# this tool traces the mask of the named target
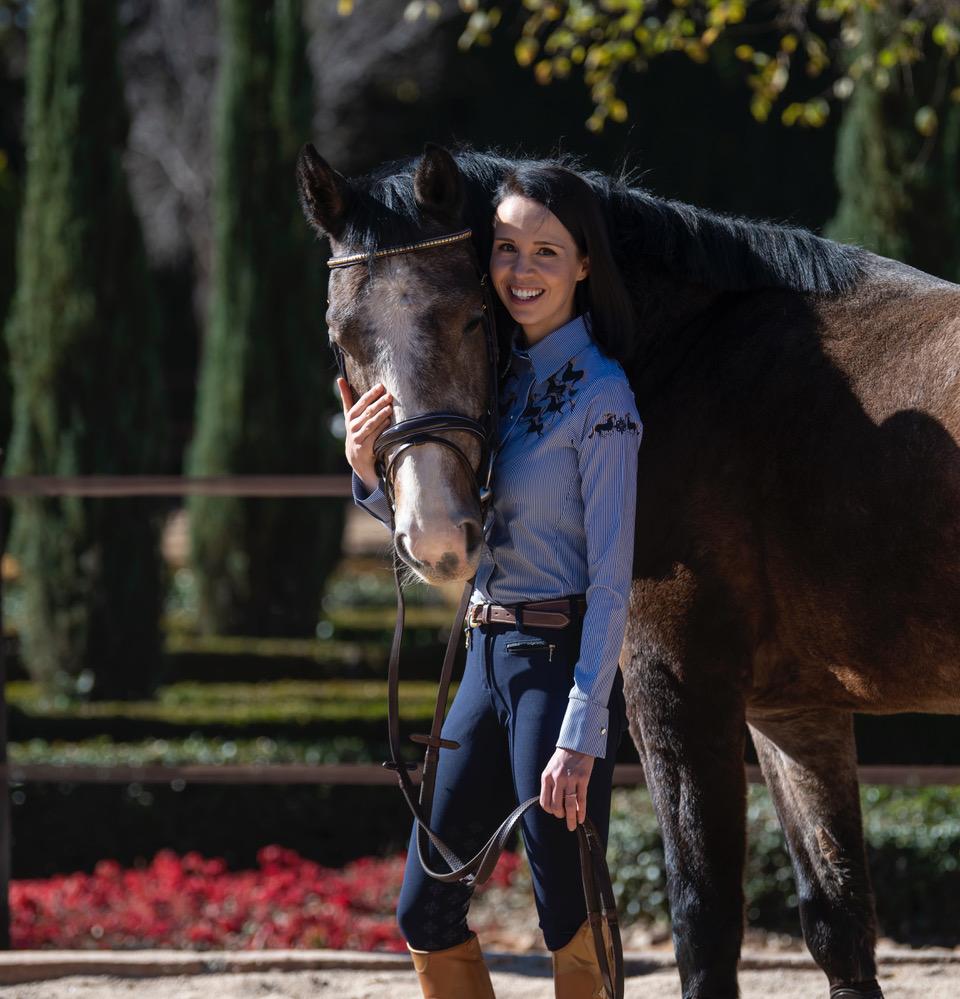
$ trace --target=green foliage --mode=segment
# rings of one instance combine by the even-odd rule
[[[223,857],[233,870],[254,867],[258,848],[277,842],[325,865],[335,866],[371,854],[387,855],[407,847],[411,816],[395,786],[363,787],[294,785],[257,785],[223,786],[176,781],[166,784],[81,785],[67,782],[15,785],[12,791],[12,877],[23,878],[93,869],[97,862],[108,857],[128,866],[152,858],[158,849],[170,848],[181,854],[195,849],[207,856]],[[83,834],[58,836],[55,850],[51,848],[51,830],[81,830]]]
[[[396,597],[392,575],[354,572],[349,569],[329,579],[322,602],[323,620],[316,630],[323,637],[353,634],[368,640],[377,637],[369,633],[384,631],[391,636],[396,618]],[[450,629],[455,613],[437,587],[420,584],[404,586],[405,622],[412,629]],[[262,655],[299,654],[293,650],[309,650],[314,647],[312,639],[284,639],[234,635],[230,636],[203,636],[207,641],[192,642],[192,647],[251,652],[258,649]],[[193,574],[188,570],[179,570],[167,604],[168,619],[174,638],[193,634],[199,625],[195,585],[184,581]]]
[[[321,331],[323,310],[322,259],[297,204],[294,169],[298,149],[311,134],[312,94],[300,0],[228,0],[220,6],[223,40],[215,120],[214,271],[210,314],[199,383],[196,432],[185,465],[195,475],[315,473],[331,470],[340,450],[325,428],[334,404],[330,363]],[[342,505],[311,499],[284,500],[194,497],[189,504],[200,623],[205,634],[308,635],[314,632],[324,581],[338,559],[344,512]]]
[[[17,150],[12,136],[8,136],[0,152],[0,330],[5,325],[16,282],[16,240],[22,190],[21,179],[17,174],[12,162]],[[5,71],[0,72],[0,104],[9,107],[22,102],[22,84],[10,67],[16,63],[24,32],[23,25],[27,17],[26,0],[0,0],[0,61]],[[0,450],[5,452],[10,435],[12,419],[12,388],[6,339],[0,335]],[[9,525],[10,514],[8,501],[0,501],[0,516]]]
[[[126,746],[140,747],[137,752],[155,752],[157,740],[186,752],[192,738],[230,744],[263,747],[260,739],[300,744],[326,762],[386,759],[386,685],[382,680],[368,681],[282,680],[250,683],[211,683],[177,682],[159,688],[153,700],[93,703],[59,696],[47,697],[33,683],[8,683],[9,737],[18,746],[33,745],[39,754],[49,747],[54,756],[64,751],[67,742],[84,743],[70,752],[100,756],[112,753],[113,762],[125,763]],[[406,733],[428,729],[433,715],[436,689],[434,682],[406,680],[399,693],[401,726],[410,758],[418,758],[419,749],[406,741]]]
[[[892,0],[881,5],[874,0],[781,0],[774,4],[752,0],[524,0],[515,52],[518,64],[530,67],[541,85],[579,72],[595,104],[586,126],[599,132],[607,121],[624,122],[630,111],[618,92],[618,81],[624,71],[643,71],[651,61],[675,52],[697,63],[708,62],[723,43],[736,51],[752,93],[750,109],[757,121],[765,121],[782,100],[788,84],[799,76],[805,80],[809,96],[789,103],[780,113],[784,124],[818,127],[828,119],[831,101],[848,97],[858,79],[870,77],[880,87],[896,76],[909,77],[912,67],[932,48],[948,86],[941,85],[921,96],[920,102],[927,111],[947,97],[960,101],[957,55],[960,50],[960,8],[947,0],[920,5],[914,0]],[[509,7],[480,0],[460,0],[460,8],[469,15],[459,43],[464,48],[489,44]],[[851,60],[845,56],[861,42],[859,15],[882,8],[890,14],[876,44]],[[415,0],[406,7],[408,17],[438,16],[437,5]],[[917,128],[933,128],[933,119],[925,112]],[[837,64],[844,68],[843,75],[827,72]],[[340,4],[342,13],[349,13],[352,3]]]
[[[877,911],[882,933],[903,942],[956,944],[955,901],[960,883],[960,787],[901,788],[865,786],[861,792],[868,863],[877,898]],[[614,790],[608,858],[622,916],[627,921],[669,922],[669,912],[662,842],[650,798],[645,790]],[[769,794],[763,786],[750,786],[748,796],[748,845],[745,878],[747,924],[799,935],[798,899],[788,853]]]
[[[345,565],[344,569],[331,578],[323,599],[323,609],[328,612],[349,608],[370,607],[386,608],[394,613],[396,606],[395,580],[392,573],[378,565],[374,571],[361,572],[354,565]],[[404,601],[406,607],[427,607],[436,608],[451,622],[454,612],[443,592],[435,586],[419,583],[404,584]]]
[[[956,900],[960,891],[960,789],[942,787],[914,788],[867,787],[863,795],[869,864],[878,899],[878,915],[883,932],[895,939],[915,944],[926,943],[953,946],[957,945]]]
[[[216,765],[326,764],[341,763],[381,762],[382,754],[371,753],[371,747],[358,737],[345,736],[322,740],[304,741],[283,737],[234,738],[210,737],[195,733],[182,738],[146,739],[135,742],[117,742],[105,735],[76,742],[65,742],[35,739],[10,744],[9,760],[15,764],[36,764],[66,766],[178,766],[199,764]]]
[[[15,255],[17,220],[19,212],[20,185],[14,174],[5,151],[0,148],[0,330],[5,323],[15,286]],[[0,449],[5,450],[11,432],[12,414],[12,386],[10,378],[8,349],[6,339],[0,335]],[[3,516],[8,517],[4,500]]]
[[[258,659],[263,679],[269,679],[272,674],[281,676],[287,658],[308,659],[320,666],[336,669],[365,657],[369,650],[365,647],[351,651],[347,646],[356,644],[325,639],[261,638],[242,636],[203,636],[175,633],[168,638],[167,651],[173,654],[190,653],[231,658],[240,656]],[[382,656],[385,633],[367,637],[368,643]],[[272,660],[280,660],[279,669],[273,665]]]
[[[13,427],[5,469],[7,475],[129,474],[155,471],[162,458],[165,436],[159,329],[139,226],[131,205],[122,164],[127,128],[126,113],[118,71],[116,10],[113,0],[42,0],[34,5],[30,33],[26,115],[27,173],[18,257],[18,288],[6,332],[13,388]],[[94,696],[127,697],[150,690],[160,663],[158,525],[149,503],[136,499],[124,501],[65,497],[16,499],[11,546],[22,568],[24,617],[21,629],[23,657],[32,675],[50,688],[81,678],[92,679]]]
[[[851,242],[955,281],[960,275],[960,256],[954,235],[960,220],[960,195],[957,190],[958,144],[960,137],[960,108],[948,107],[942,128],[932,107],[917,108],[916,93],[936,84],[932,60],[915,65],[907,79],[898,73],[857,73],[865,54],[875,50],[890,32],[889,12],[862,13],[857,23],[860,43],[851,56],[851,75],[860,75],[843,118],[837,139],[836,176],[841,195],[836,215],[827,228],[827,235],[845,242]]]
[[[8,703],[36,716],[109,720],[115,718],[154,719],[189,728],[211,724],[244,726],[253,723],[272,723],[296,725],[329,720],[385,719],[386,685],[385,681],[300,681],[281,680],[268,683],[177,683],[158,689],[153,699],[133,702],[77,702],[59,698],[48,699],[31,683],[8,683]],[[431,717],[437,688],[428,681],[406,681],[399,692],[401,714],[405,719]]]

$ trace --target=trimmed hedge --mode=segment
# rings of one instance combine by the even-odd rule
[[[13,874],[20,879],[78,870],[92,871],[97,862],[107,857],[128,865],[146,861],[162,848],[222,856],[232,870],[254,866],[258,848],[277,842],[327,866],[336,866],[365,855],[385,855],[406,847],[411,821],[399,793],[393,787],[208,786],[175,784],[167,785],[88,786],[67,783],[18,786],[13,789]],[[960,940],[955,901],[960,893],[960,788],[899,789],[868,786],[862,790],[868,855],[882,933],[904,943],[955,946]],[[668,922],[662,842],[646,791],[615,789],[608,857],[623,921]],[[767,790],[751,786],[748,801],[749,844],[746,877],[746,919],[751,926],[800,935],[793,874]],[[49,849],[50,826],[73,832],[59,838],[56,852]]]
[[[126,763],[129,743],[139,748],[137,755],[143,755],[145,745],[160,740],[175,744],[190,742],[195,749],[209,742],[258,743],[267,747],[264,762],[277,761],[268,743],[298,744],[316,749],[325,762],[336,762],[336,746],[368,746],[366,758],[383,759],[386,753],[386,685],[381,681],[282,681],[253,684],[214,684],[180,683],[161,688],[154,700],[126,702],[76,702],[44,700],[31,683],[8,683],[11,758],[23,762],[23,752],[16,744],[31,744],[31,762],[55,762],[61,750],[57,743],[73,743],[74,758],[85,744],[94,746],[99,762]],[[432,719],[435,687],[423,681],[404,682],[400,694],[403,733],[422,730]],[[351,758],[365,758],[354,749]],[[51,755],[43,759],[46,744]],[[109,746],[115,746],[111,759]]]
[[[203,758],[231,762],[336,762],[379,761],[387,758],[387,687],[383,680],[283,681],[251,684],[176,683],[159,689],[154,700],[127,702],[77,702],[44,699],[33,685],[19,682],[8,684],[11,757],[15,762],[56,763],[62,758],[74,763],[191,762],[190,753],[201,752]],[[420,759],[423,750],[405,739],[410,733],[428,731],[433,717],[436,689],[434,681],[407,680],[400,687],[401,732],[409,759]],[[637,755],[629,738],[624,738],[618,759],[635,762]],[[232,744],[234,756],[221,756],[223,744]],[[236,746],[242,746],[243,759],[236,757]]]
[[[869,868],[877,896],[877,911],[882,933],[904,943],[953,946],[960,942],[960,921],[956,918],[960,887],[960,788],[933,787],[913,789],[867,786],[861,790]],[[608,858],[624,920],[669,921],[662,841],[647,791],[615,789]],[[800,929],[795,881],[784,841],[769,794],[763,786],[750,786],[748,794],[748,846],[745,883],[747,924],[799,936]]]
[[[173,781],[168,784],[87,785],[68,782],[12,785],[12,877],[20,878],[42,877],[79,870],[92,872],[98,861],[111,858],[126,866],[149,861],[160,849],[169,848],[180,854],[195,850],[207,856],[223,857],[231,869],[255,868],[258,849],[277,843],[325,866],[340,866],[361,856],[384,855],[406,848],[410,827],[409,811],[399,792],[393,786],[368,787],[281,785],[218,786]]]
[[[382,761],[388,754],[387,747],[349,736],[308,742],[263,737],[251,739],[210,738],[195,735],[174,739],[152,739],[139,742],[116,743],[104,736],[73,743],[52,743],[40,738],[10,745],[9,759],[13,764],[107,766],[175,766],[199,764],[247,765],[365,763]]]

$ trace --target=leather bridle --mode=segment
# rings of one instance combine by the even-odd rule
[[[498,426],[497,393],[499,354],[493,308],[487,279],[474,258],[482,294],[481,317],[486,345],[488,376],[488,398],[485,412],[479,420],[453,411],[438,411],[402,420],[384,430],[373,443],[377,474],[384,483],[384,490],[392,518],[394,511],[394,479],[398,461],[407,450],[425,444],[437,444],[452,451],[466,471],[468,480],[474,483],[483,525],[490,500],[492,473],[495,458]],[[471,239],[473,230],[467,229],[455,233],[399,246],[330,258],[327,265],[332,269],[369,263],[375,260],[453,244]],[[476,438],[480,445],[481,457],[476,471],[462,447],[440,433],[465,432]],[[348,384],[343,353],[339,345],[334,342],[333,347],[341,375]]]
[[[430,735],[411,735],[411,740],[426,747],[419,789],[409,775],[417,766],[401,760],[399,713],[399,658],[405,619],[405,603],[400,579],[401,559],[394,548],[394,573],[397,598],[397,614],[388,667],[388,737],[391,759],[382,764],[397,774],[399,787],[415,820],[417,848],[421,867],[431,877],[442,882],[481,886],[493,872],[500,855],[524,813],[540,803],[537,795],[517,805],[475,855],[465,863],[429,826],[440,749],[457,750],[460,744],[441,736],[460,633],[474,585],[474,576],[465,585],[446,646]],[[398,459],[410,448],[433,443],[454,451],[474,484],[481,513],[481,524],[485,524],[492,495],[492,473],[498,447],[498,403],[499,354],[493,305],[486,276],[474,257],[483,296],[482,317],[487,347],[489,398],[481,421],[450,411],[433,412],[401,421],[382,432],[374,443],[374,456],[390,512],[392,531],[396,529],[393,480]],[[576,826],[585,903],[607,999],[623,999],[624,980],[622,947],[614,895],[602,841],[590,817]],[[473,230],[467,230],[404,245],[330,258],[328,265],[331,269],[367,263],[380,259],[470,240]],[[481,444],[481,458],[476,472],[463,449],[440,433],[463,431],[473,435]],[[428,864],[428,841],[433,844],[450,869],[435,872]],[[341,376],[349,384],[342,350],[335,342],[333,346]]]

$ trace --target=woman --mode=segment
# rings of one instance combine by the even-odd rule
[[[539,793],[541,808],[527,811],[521,827],[546,947],[552,951],[556,995],[562,999],[588,999],[603,990],[583,897],[575,827],[588,813],[606,843],[614,758],[626,720],[618,658],[624,631],[632,562],[637,456],[641,427],[632,392],[620,363],[631,337],[632,307],[612,257],[601,209],[587,183],[560,167],[530,165],[505,176],[497,195],[490,273],[493,286],[517,325],[509,369],[500,387],[500,449],[495,460],[491,530],[478,567],[468,618],[468,651],[464,677],[444,725],[443,737],[459,741],[461,749],[440,755],[431,826],[462,855],[471,855],[516,802]],[[397,919],[412,954],[424,996],[467,999],[494,995],[477,940],[466,925],[471,888],[436,882],[422,871],[412,837]],[[374,470],[372,442],[391,417],[391,397],[380,384],[354,403],[340,379],[356,502],[389,524],[389,514]]]

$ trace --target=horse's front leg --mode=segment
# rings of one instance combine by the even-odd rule
[[[638,748],[663,836],[674,942],[684,999],[734,999],[738,995],[737,966],[743,934],[743,872],[745,848],[744,693],[742,654],[718,603],[701,599],[691,578],[680,576],[664,582],[635,582],[624,649],[625,688],[631,732]]]

